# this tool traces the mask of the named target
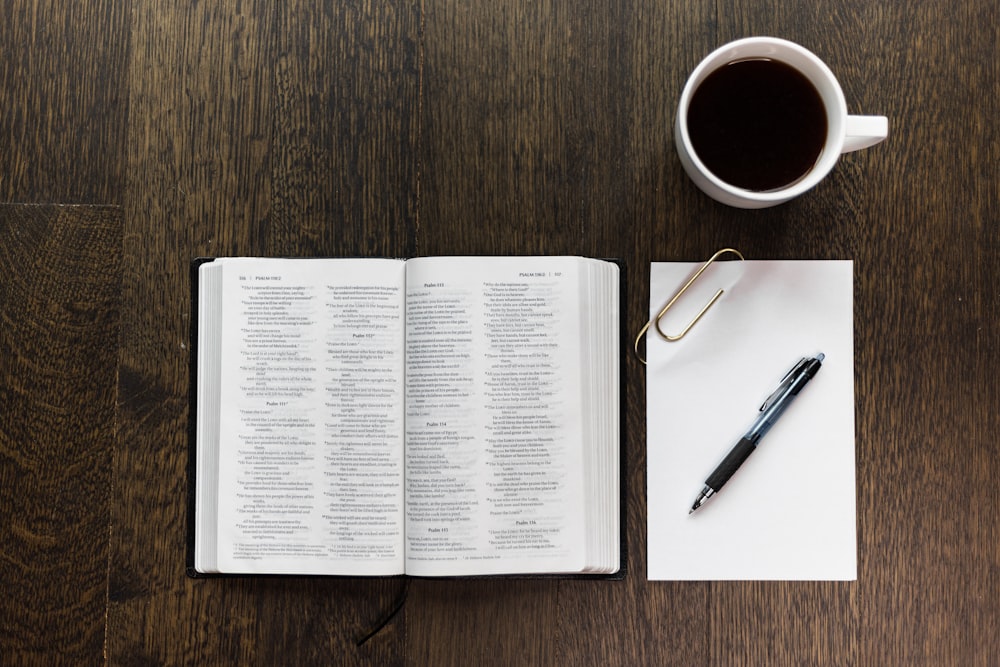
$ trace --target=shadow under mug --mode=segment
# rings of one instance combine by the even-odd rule
[[[814,187],[831,171],[841,154],[874,145],[886,138],[888,133],[888,119],[883,116],[848,115],[843,91],[831,70],[814,54],[793,42],[771,37],[751,37],[728,43],[709,54],[691,73],[680,97],[675,124],[675,143],[680,160],[688,175],[701,190],[717,201],[734,207],[752,209],[774,206],[788,201]],[[827,131],[824,144],[814,165],[800,178],[784,187],[763,191],[749,190],[726,182],[709,170],[694,150],[689,132],[688,111],[694,94],[709,75],[727,64],[754,59],[779,61],[794,68],[811,82],[819,94],[826,113]]]

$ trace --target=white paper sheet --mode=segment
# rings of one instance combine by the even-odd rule
[[[674,316],[662,326],[667,333],[678,332],[721,285],[729,288],[683,340],[669,344],[652,330],[646,338],[647,376],[647,483],[648,579],[653,580],[853,580],[857,578],[856,545],[854,391],[853,374],[853,267],[851,261],[716,261],[670,311]],[[759,407],[798,359],[822,352],[826,357],[821,369],[720,492],[693,515],[688,512],[705,479],[755,420]],[[651,268],[651,316],[655,315],[701,263],[654,263]]]

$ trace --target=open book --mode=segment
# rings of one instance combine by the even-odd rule
[[[196,261],[194,294],[197,304],[193,335],[193,547],[189,548],[189,573],[462,576],[505,574],[615,573],[621,565],[619,275],[615,263],[575,257],[445,257],[410,259],[282,259],[226,258]]]

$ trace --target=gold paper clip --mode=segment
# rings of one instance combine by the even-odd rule
[[[665,333],[661,328],[660,321],[671,307],[714,261],[726,253],[733,253],[742,261],[745,257],[738,251],[731,248],[726,248],[718,251],[701,266],[698,270],[680,289],[669,301],[654,319],[649,321],[644,325],[635,339],[634,348],[636,354],[642,363],[646,365],[646,360],[639,351],[639,343],[646,334],[650,326],[654,326],[660,336],[669,342],[676,342],[683,338],[711,307],[724,293],[724,289],[719,289],[715,294],[682,331],[673,335]]]

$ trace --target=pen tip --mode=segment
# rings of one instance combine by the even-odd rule
[[[815,356],[816,360],[821,362],[825,359],[825,355],[824,353],[820,353]]]

